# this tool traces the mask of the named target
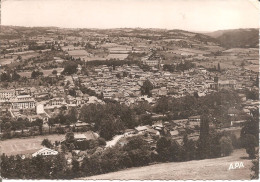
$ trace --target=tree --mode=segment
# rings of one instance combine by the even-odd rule
[[[253,166],[252,164],[251,171],[254,173],[250,175],[251,177],[251,179],[259,179],[259,154],[260,153],[256,152],[257,156],[256,154],[256,159],[252,160]]]
[[[38,78],[38,77],[43,75],[43,72],[37,71],[33,71],[31,74],[31,78],[35,79]]]
[[[98,137],[98,141],[99,145],[104,146],[106,145],[106,143],[105,139],[100,137],[99,139]]]
[[[220,63],[218,63],[218,71],[221,72]]]
[[[62,144],[61,147],[62,152],[65,153],[66,153],[68,149],[65,144]]]
[[[40,135],[42,135],[43,129],[42,131],[43,127],[43,120],[38,118],[37,118],[35,122],[36,125],[38,126]]]
[[[57,75],[57,70],[53,70],[52,73],[53,75]]]
[[[11,79],[11,75],[9,73],[5,72],[2,73],[0,79],[1,77],[1,81],[5,81],[9,82]]]
[[[74,96],[72,97],[76,97],[76,90],[74,89],[69,89],[69,95]]]
[[[194,141],[193,140],[189,140],[188,138],[188,134],[187,136],[186,132],[183,138],[183,141],[184,159],[185,160],[187,161],[192,160],[196,158],[195,153],[196,155],[196,145]]]
[[[62,73],[62,74],[69,75],[73,74],[77,72],[77,69],[78,65],[74,62],[66,62],[65,65],[64,69]]]
[[[193,95],[194,95],[195,98],[199,98],[198,92],[196,90]]]
[[[163,70],[166,71],[173,72],[175,69],[174,65],[166,64],[163,65]]]
[[[49,127],[49,135],[51,133],[51,129],[54,125],[55,121],[54,118],[49,118],[47,123]]]
[[[80,171],[80,166],[78,161],[74,159],[72,161],[72,174],[76,177]]]
[[[233,150],[232,142],[230,138],[226,136],[223,136],[220,140],[221,152],[223,156],[227,156],[231,154]]]
[[[120,131],[124,129],[124,126],[122,125],[122,121],[111,116],[107,116],[109,117],[107,118],[102,119],[99,129],[100,133],[100,136],[107,140],[113,139],[111,138],[120,132]]]
[[[66,143],[73,143],[74,141],[74,133],[73,132],[70,132],[66,133],[65,137]]]
[[[18,72],[14,71],[12,75],[12,80],[15,81],[19,80],[20,79],[20,75],[16,73]]]
[[[123,148],[123,150],[127,151],[136,150],[134,149],[148,150],[149,148],[148,144],[147,143],[142,137],[138,136],[134,137],[131,137],[128,142]]]
[[[53,146],[50,140],[46,139],[44,139],[41,144],[41,145],[46,147],[49,148],[53,148]]]
[[[140,149],[136,149],[134,150],[130,150],[132,151],[128,152],[130,158],[132,162],[132,165],[135,166],[144,166],[149,164],[150,160],[150,153],[146,150],[144,151]]]
[[[151,96],[151,90],[153,89],[153,85],[147,78],[147,81],[146,79],[141,87],[141,93],[142,95],[146,95]]]
[[[143,114],[141,115],[140,116],[140,123],[144,125],[152,125],[152,120],[153,122],[151,114]]]
[[[245,148],[247,153],[249,154],[249,158],[254,159],[256,157],[255,152],[255,146],[257,146],[257,141],[254,135],[250,134],[246,134],[242,139],[241,137],[242,143],[243,148]]]
[[[161,137],[157,142],[156,147],[156,151],[158,152],[160,161],[164,162],[169,160],[171,153],[170,149],[171,147],[171,140],[170,140],[165,137]]]
[[[16,58],[21,61],[22,59],[21,55],[20,55]]]
[[[67,119],[69,124],[74,123],[77,121],[77,117],[78,113],[76,108],[71,108],[66,116],[66,120]]]
[[[209,116],[204,114],[201,116],[200,125],[200,134],[198,142],[198,152],[200,156],[201,159],[204,159],[209,157],[210,153],[210,149],[209,134]]]
[[[75,149],[75,147],[74,143],[69,143],[68,145],[68,149],[71,153],[72,151],[73,150]]]
[[[169,98],[165,96],[164,96],[160,98],[157,102],[154,109],[156,113],[157,112],[158,114],[158,112],[163,114],[164,116],[168,110],[169,112]]]

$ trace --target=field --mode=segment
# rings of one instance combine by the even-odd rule
[[[52,75],[52,71],[55,70],[59,73],[61,73],[63,70],[63,68],[54,68],[56,69],[41,70],[39,71],[43,72],[43,75],[46,76]],[[31,76],[32,71],[28,71],[24,72],[18,72],[19,75],[23,77],[27,77],[30,78]]]
[[[64,135],[49,135],[47,136],[39,136],[21,139],[12,139],[1,141],[0,142],[1,149],[1,153],[5,153],[7,155],[26,154],[28,154],[33,153],[42,148],[41,143],[45,137],[53,142],[60,140],[64,138]]]
[[[259,65],[247,65],[249,66],[245,66],[245,69],[254,71],[255,72],[259,72]]]
[[[92,176],[87,178],[80,178],[86,180],[120,180],[157,180],[218,180],[245,180],[250,178],[251,170],[250,172],[251,164],[251,160],[248,159],[246,153],[244,149],[240,149],[233,152],[231,156],[213,159],[208,159],[197,161],[179,162],[156,164],[144,167],[135,168],[131,168],[126,170],[105,174],[96,176]],[[235,162],[243,162],[244,168],[229,170],[229,167],[232,162],[233,166]]]
[[[0,63],[2,65],[6,65],[11,63],[15,60],[12,58],[1,58]]]
[[[31,73],[31,71],[28,71],[24,72],[18,72],[18,73],[21,77],[25,77],[30,78],[31,76],[32,71]]]
[[[110,54],[105,58],[108,59],[114,59],[125,60],[123,59],[127,58],[128,54]]]
[[[72,51],[68,51],[68,54],[72,56],[80,57],[85,56],[90,56],[92,55],[85,50],[70,50]]]
[[[53,70],[55,70],[59,73],[61,73],[63,70],[63,68],[55,68],[55,69],[41,70],[43,72],[44,76],[47,76],[52,75]]]

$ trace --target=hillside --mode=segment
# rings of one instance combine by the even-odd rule
[[[134,180],[132,179],[139,180],[186,180],[190,179],[195,180],[201,179],[202,180],[243,180],[250,179],[251,160],[247,159],[247,155],[244,149],[240,149],[233,152],[231,156],[221,158],[211,159],[207,159],[199,161],[178,162],[158,164],[142,167],[137,168],[133,168],[121,171],[90,177],[80,179],[89,180]],[[231,163],[235,163],[236,162],[243,162],[244,168],[236,169],[232,170],[228,170]]]
[[[224,47],[228,48],[232,48],[241,47],[241,48],[246,47],[258,47],[259,41],[259,30],[257,29],[235,29],[233,30],[221,30],[213,32],[207,33],[205,33],[205,34],[214,38]]]

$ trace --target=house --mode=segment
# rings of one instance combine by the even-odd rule
[[[92,131],[88,131],[85,133],[86,139],[87,140],[95,140],[100,137],[99,136],[97,133],[96,133]]]
[[[173,136],[178,136],[179,134],[178,130],[173,130],[175,131],[170,131],[170,135]]]
[[[252,115],[251,111],[249,109],[245,108],[244,107],[243,112],[244,112],[249,115]]]
[[[133,129],[126,129],[124,132],[124,136],[129,136],[127,135],[135,134],[136,131]]]
[[[189,122],[200,122],[200,115],[196,115],[198,116],[190,116],[188,119]]]
[[[151,126],[156,130],[161,131],[162,131],[164,127],[162,123],[158,123],[160,124],[155,124]]]
[[[82,141],[87,140],[87,136],[86,138],[85,134],[75,134],[74,137],[75,140],[78,141]]]
[[[238,126],[243,126],[246,121],[247,120],[241,120],[237,121],[231,121],[231,126],[235,127]]]
[[[49,105],[52,106],[61,106],[66,104],[65,99],[63,98],[54,98],[50,100],[49,101]]]
[[[74,128],[82,128],[87,127],[87,128],[92,126],[88,123],[83,122],[81,121],[77,121],[74,126],[76,127]]]
[[[151,135],[155,135],[159,136],[160,134],[160,132],[154,129],[147,129],[149,130],[145,131]]]
[[[59,153],[57,151],[47,148],[43,148],[41,149],[36,152],[32,154],[32,157],[35,157],[39,155],[46,156],[56,155]]]
[[[150,127],[144,126],[139,126],[134,129],[139,133],[143,133],[146,132],[149,128]]]

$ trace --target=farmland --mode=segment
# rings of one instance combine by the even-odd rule
[[[156,164],[144,167],[135,168],[131,168],[126,170],[105,174],[81,179],[88,180],[127,180],[164,180],[217,180],[246,180],[250,179],[251,160],[247,159],[247,155],[244,149],[240,149],[233,152],[231,156],[213,159],[208,159],[197,161],[179,162]],[[244,168],[229,170],[230,163],[243,162]]]
[[[72,56],[79,57],[85,56],[89,56],[92,55],[85,50],[70,50],[72,51],[68,51],[68,54]]]
[[[39,71],[43,72],[43,75],[46,76],[52,75],[52,71],[55,70],[57,70],[58,73],[61,73],[63,70],[63,68],[58,68],[54,69],[42,70]],[[30,71],[27,71],[23,72],[19,72],[20,76],[25,77],[31,78],[29,77],[31,77],[31,73],[33,72]]]

